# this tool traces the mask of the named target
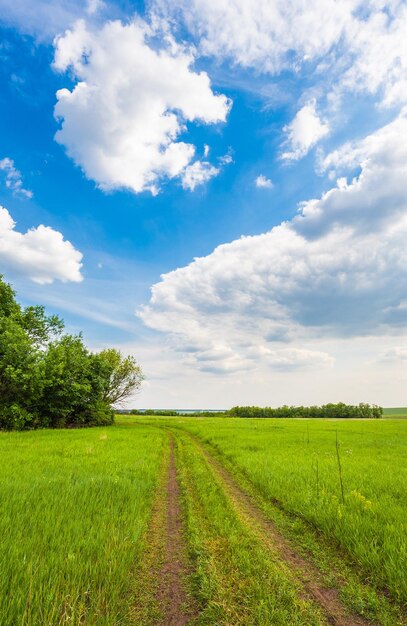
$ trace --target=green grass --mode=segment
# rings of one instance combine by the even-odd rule
[[[157,429],[117,426],[84,430],[42,431],[23,433],[0,433],[1,474],[0,479],[0,622],[1,626],[76,624],[114,625],[126,623],[133,599],[132,592],[134,573],[140,557],[143,535],[151,508],[163,444],[163,433]]]
[[[90,626],[151,626],[160,610],[155,597],[158,580],[153,580],[165,541],[165,517],[159,506],[165,495],[165,465],[168,461],[168,429],[175,435],[186,531],[185,538],[191,562],[190,585],[200,609],[194,625],[315,625],[327,623],[318,606],[304,596],[300,580],[260,532],[242,504],[231,495],[217,470],[204,454],[204,448],[216,457],[298,553],[315,564],[325,586],[340,589],[340,597],[347,607],[384,626],[407,623],[401,614],[407,598],[406,577],[407,421],[397,419],[375,420],[300,420],[121,416],[115,427],[0,434],[1,473],[0,478],[0,626]],[[344,495],[342,499],[336,450],[338,436]]]
[[[384,408],[383,411],[383,416],[386,418],[407,418],[407,407],[395,407],[393,408]]]
[[[296,625],[307,626],[326,624],[321,612],[312,602],[301,597],[297,586],[290,576],[290,572],[281,563],[276,556],[267,551],[261,541],[256,538],[255,533],[239,517],[211,469],[188,437],[177,432],[178,459],[185,500],[187,531],[195,574],[195,590],[201,605],[201,612],[194,623],[207,626],[214,624],[240,626],[272,624],[276,626]]]
[[[174,418],[163,422],[192,433],[215,448],[231,467],[246,477],[263,498],[276,502],[283,510],[296,515],[318,530],[330,543],[346,555],[372,584],[386,589],[399,605],[407,600],[407,559],[406,555],[407,533],[407,423],[403,421],[320,420],[211,418],[200,419]],[[337,432],[344,487],[344,503],[342,499],[335,445]]]

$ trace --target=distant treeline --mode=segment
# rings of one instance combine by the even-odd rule
[[[179,411],[173,410],[159,410],[149,409],[141,410],[133,409],[129,411],[129,414],[136,415],[161,416],[165,417],[169,416],[198,417],[208,417],[219,416],[223,417],[228,415],[227,411],[223,412],[217,411],[197,411],[185,413]]]
[[[268,407],[246,406],[243,407],[237,406],[223,412],[200,411],[188,413],[187,417],[231,417],[254,418],[352,418],[377,419],[383,417],[383,411],[382,407],[365,403],[361,403],[357,405],[349,405],[344,403],[330,404],[319,406],[290,406],[286,405],[276,408]],[[175,410],[159,410],[147,409],[142,411],[135,409],[128,411],[134,415],[171,416],[181,416],[185,417],[186,415]]]
[[[320,406],[289,406],[285,405],[277,408],[249,406],[243,407],[236,406],[225,413],[229,416],[238,417],[267,418],[265,417],[282,418],[367,418],[374,419],[381,418],[383,414],[383,408],[376,405],[370,405],[366,403],[361,403],[357,405],[350,405],[343,403],[330,403]]]

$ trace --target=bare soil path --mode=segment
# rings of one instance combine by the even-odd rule
[[[314,600],[321,608],[328,623],[337,626],[372,626],[372,622],[357,615],[351,615],[341,602],[339,597],[338,590],[324,586],[323,577],[315,566],[295,551],[290,544],[277,529],[271,520],[267,518],[252,496],[247,493],[240,487],[232,476],[218,460],[212,456],[206,447],[196,437],[189,435],[212,469],[214,474],[218,478],[237,513],[247,526],[251,528],[262,542],[265,548],[271,551],[288,568],[301,584],[306,595]]]
[[[162,565],[158,573],[159,586],[157,592],[157,598],[164,616],[163,625],[168,626],[182,626],[188,623],[194,616],[195,612],[193,608],[185,586],[188,570],[187,552],[180,498],[180,490],[175,459],[175,451],[174,438],[170,435],[170,453],[166,489],[166,514],[165,525],[164,556]]]

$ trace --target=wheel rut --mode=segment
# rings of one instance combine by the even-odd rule
[[[170,434],[170,452],[166,485],[166,514],[164,532],[165,532],[163,561],[157,575],[159,582],[157,593],[157,600],[164,618],[161,623],[166,626],[183,626],[191,621],[195,614],[185,587],[185,581],[188,575],[188,562],[180,498],[180,490],[175,459],[175,449],[174,438]]]
[[[315,566],[296,552],[285,538],[277,529],[271,520],[267,518],[252,496],[245,492],[221,463],[213,457],[202,442],[197,437],[187,434],[204,457],[223,486],[226,494],[240,517],[247,526],[251,527],[266,548],[284,564],[301,584],[306,596],[314,601],[322,610],[328,623],[334,626],[372,626],[372,622],[358,615],[350,614],[340,601],[337,589],[328,588],[323,584],[322,575]]]

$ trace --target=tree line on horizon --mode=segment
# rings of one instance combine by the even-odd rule
[[[246,406],[235,406],[226,413],[230,416],[237,417],[245,417],[262,418],[266,417],[283,418],[350,418],[377,419],[383,417],[383,408],[374,404],[360,403],[357,405],[351,405],[340,402],[338,403],[330,403],[320,406],[290,406],[286,405],[276,408],[268,407]]]
[[[117,349],[109,348],[97,353],[91,351],[85,346],[82,336],[64,333],[64,323],[57,315],[46,316],[44,306],[30,306],[23,308],[16,300],[14,290],[0,276],[0,430],[23,430],[44,427],[50,428],[104,425],[114,423],[114,412],[112,405],[123,400],[140,387],[143,377],[142,370],[132,356],[124,357]]]
[[[199,411],[188,413],[188,417],[233,417],[256,418],[329,418],[344,419],[348,418],[371,419],[377,419],[383,417],[383,408],[374,404],[360,403],[357,405],[351,405],[340,402],[338,404],[330,403],[320,406],[291,406],[285,405],[275,408],[269,407],[247,406],[236,406],[222,412]],[[171,410],[148,409],[144,410],[133,409],[127,412],[133,415],[166,416],[185,416],[181,411]]]

